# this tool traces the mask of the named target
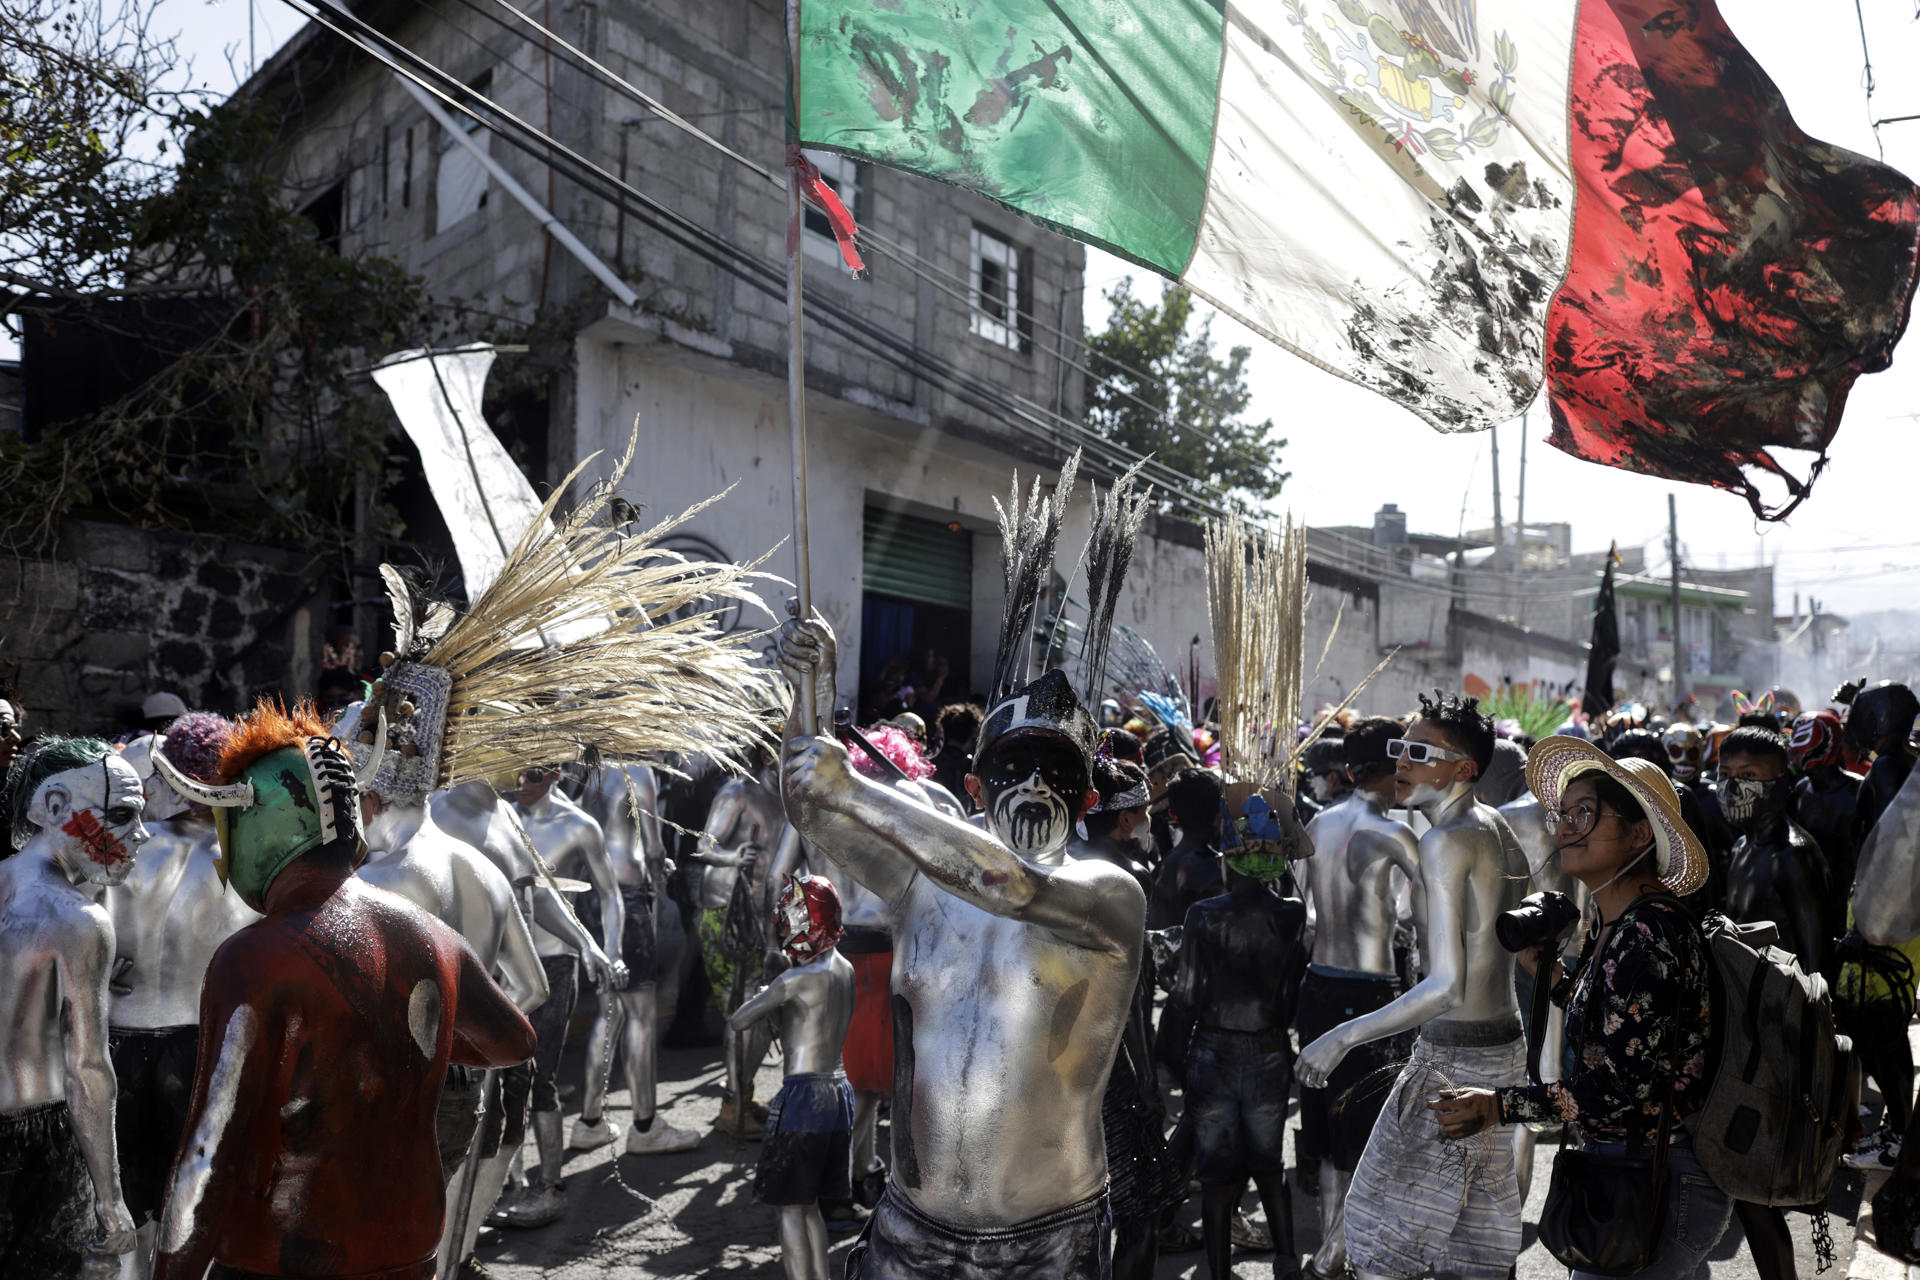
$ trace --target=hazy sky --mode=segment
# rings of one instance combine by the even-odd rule
[[[1677,491],[1683,556],[1708,568],[1775,561],[1782,610],[1796,589],[1843,613],[1920,605],[1920,438],[1920,348],[1910,335],[1897,351],[1892,369],[1857,381],[1831,451],[1831,463],[1811,498],[1785,527],[1759,525],[1739,496],[1644,478],[1574,460],[1545,445],[1546,414],[1536,410],[1528,430],[1527,515],[1531,521],[1570,520],[1577,549],[1649,543],[1649,565],[1665,564],[1666,494]],[[1491,466],[1487,433],[1443,437],[1404,410],[1266,344],[1223,316],[1213,330],[1222,344],[1244,342],[1256,348],[1251,367],[1255,415],[1274,417],[1289,440],[1281,462],[1294,474],[1283,500],[1314,524],[1366,524],[1382,502],[1397,502],[1418,530],[1449,533],[1464,525],[1482,528],[1492,521]],[[1811,135],[1875,156],[1871,119],[1920,113],[1920,28],[1913,0],[1860,0],[1878,87],[1870,111],[1864,85],[1861,33],[1851,0],[1722,0],[1727,20],[1783,91],[1800,125]],[[163,0],[155,29],[177,29],[200,84],[224,92],[235,83],[228,65],[246,71],[250,9],[256,57],[264,61],[304,20],[277,0]],[[1920,121],[1882,126],[1885,160],[1909,174],[1920,173]],[[1089,254],[1087,315],[1094,322],[1106,315],[1099,293],[1131,268],[1098,251]],[[1513,519],[1521,432],[1515,423],[1499,430],[1505,518]],[[1158,287],[1144,272],[1135,291]]]

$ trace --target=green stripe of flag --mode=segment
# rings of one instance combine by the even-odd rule
[[[792,124],[799,142],[956,183],[1000,201],[1023,214],[1177,277],[1189,264],[1204,208],[1223,46],[1224,0],[799,0],[801,35],[799,86]]]

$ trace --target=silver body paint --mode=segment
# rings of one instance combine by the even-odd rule
[[[1306,828],[1315,853],[1306,863],[1306,895],[1315,920],[1313,959],[1317,964],[1391,977],[1395,972],[1393,938],[1397,917],[1397,880],[1403,880],[1413,891],[1416,921],[1424,914],[1420,877],[1418,843],[1409,827],[1388,815],[1380,800],[1358,788],[1341,801],[1317,813]]]
[[[613,875],[622,888],[648,887],[652,895],[656,956],[664,961],[665,951],[659,944],[666,877],[671,869],[660,821],[658,780],[652,768],[643,764],[606,761],[589,773],[580,800],[581,809],[600,824]],[[598,1013],[589,1038],[582,1117],[601,1117],[616,1058],[624,1062],[630,1105],[636,1117],[651,1117],[656,1113],[659,983],[650,976],[613,993],[600,992]],[[667,973],[670,997],[677,992],[678,973]]]
[[[599,899],[605,953],[613,958],[621,955],[625,913],[615,873],[600,825],[555,786],[533,804],[513,804],[527,835],[557,877],[585,880],[593,885]],[[541,956],[577,955],[581,950],[566,937],[550,932],[537,919],[533,930],[536,948]]]
[[[189,813],[147,824],[152,837],[137,853],[128,880],[105,891],[102,900],[114,921],[117,955],[109,1022],[114,1028],[159,1029],[198,1024],[202,983],[214,952],[233,933],[262,917],[222,883],[215,866],[218,844],[212,820]]]
[[[788,822],[779,800],[777,778],[770,774],[764,778],[733,777],[721,788],[712,805],[695,856],[703,865],[697,904],[701,909],[726,909],[741,871],[753,858],[751,887],[770,910],[774,863],[780,854]]]
[[[1144,942],[1146,897],[1132,874],[1108,862],[1067,856],[1071,823],[1062,823],[1054,844],[1024,859],[1011,852],[998,826],[975,827],[936,808],[919,788],[883,785],[857,775],[844,748],[829,738],[801,737],[791,723],[781,774],[785,809],[811,847],[888,904],[894,915],[893,1001],[896,1069],[890,1177],[912,1204],[937,1220],[959,1228],[1015,1225],[1089,1199],[1105,1189],[1107,1171],[1101,1109],[1103,1091],[1131,1005]],[[836,642],[824,621],[787,620],[778,647],[790,677],[811,676],[821,723],[830,723]]]
[[[1523,897],[1528,883],[1525,855],[1499,812],[1475,800],[1470,780],[1409,803],[1424,815],[1431,827],[1419,840],[1419,877],[1425,892],[1425,918],[1419,934],[1427,977],[1391,1003],[1329,1031],[1302,1051],[1299,1078],[1310,1087],[1318,1087],[1354,1047],[1438,1021],[1481,1022],[1517,1014],[1513,956],[1499,944],[1493,922]]]
[[[821,955],[789,968],[748,999],[728,1018],[729,1027],[737,1034],[760,1020],[778,1015],[783,1054],[783,1074],[829,1073],[841,1070],[841,1052],[854,1009],[854,975],[851,963],[834,948]]]
[[[0,862],[0,1116],[64,1101],[92,1180],[96,1214],[106,1252],[122,1253],[134,1245],[133,1225],[122,1196],[114,1124],[117,1082],[108,1051],[109,980],[116,946],[111,915],[94,897],[102,886],[123,882],[132,862],[109,866],[90,860],[60,828],[76,812],[88,810],[133,858],[150,835],[141,820],[145,793],[136,772],[115,754],[98,764],[56,775],[37,788],[25,817],[41,827],[16,853]]]
[[[1853,902],[1856,928],[1867,941],[1876,945],[1896,946],[1920,934],[1920,768],[1915,769],[1884,809],[1864,840],[1857,865]]]
[[[507,877],[531,922],[567,942],[600,979],[612,974],[612,963],[583,927],[569,905],[537,870],[524,829],[514,808],[485,783],[475,781],[433,793],[428,798],[427,810],[437,828],[477,849]]]
[[[259,1035],[259,1013],[248,1004],[237,1007],[224,1031],[221,1048],[215,1062],[201,1119],[176,1164],[166,1199],[161,1224],[159,1250],[164,1253],[180,1252],[188,1245],[198,1225],[198,1208],[212,1177],[222,1140],[236,1108],[245,1061]]]
[[[671,869],[659,818],[658,781],[652,768],[644,764],[607,762],[590,772],[579,802],[581,809],[599,824],[616,881],[623,886],[650,886],[657,894],[662,890],[664,877]],[[641,812],[633,812],[636,801]]]
[[[500,979],[516,1005],[526,1013],[545,1001],[549,986],[527,923],[517,907],[514,892],[505,875],[473,847],[441,830],[432,820],[423,799],[401,801],[386,801],[365,827],[369,856],[356,873],[369,883],[407,899],[463,936],[486,970]]]

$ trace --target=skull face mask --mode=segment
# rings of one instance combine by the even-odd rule
[[[1020,857],[1033,857],[1053,851],[1065,843],[1078,816],[1083,776],[1079,760],[1069,749],[1038,739],[1012,742],[996,752],[982,775],[988,826],[992,833]]]
[[[837,944],[843,933],[840,901],[835,887],[823,875],[789,875],[785,878],[775,906],[775,930],[778,944],[788,957],[799,963],[816,958]]]

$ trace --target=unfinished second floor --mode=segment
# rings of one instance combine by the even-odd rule
[[[783,373],[787,361],[784,14],[776,0],[636,0],[620,5],[558,0],[351,0],[357,34],[376,45],[382,37],[446,75],[452,97],[469,88],[491,128],[448,108],[440,119],[386,63],[315,22],[303,29],[243,87],[280,121],[276,168],[290,199],[343,254],[383,254],[423,278],[432,297],[463,317],[471,336],[496,336],[544,317],[563,338],[611,314],[764,373]],[[812,305],[806,334],[810,385],[924,424],[983,436],[1035,434],[1035,420],[1080,421],[1083,247],[948,185],[825,153],[812,157],[860,225],[870,277],[852,280],[823,216],[810,210],[801,241]],[[510,176],[638,296],[627,307],[510,192],[490,165]],[[512,120],[557,140],[603,177],[525,145]],[[656,102],[710,142],[645,103]]]

